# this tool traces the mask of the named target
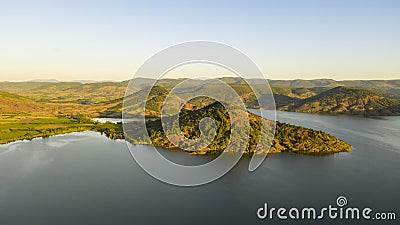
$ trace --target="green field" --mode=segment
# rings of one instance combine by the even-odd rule
[[[0,115],[0,144],[12,142],[18,140],[30,139],[40,137],[46,137],[54,135],[80,131],[91,130],[95,128],[95,124],[89,121],[79,121],[75,118],[59,117],[35,117],[12,115],[6,115],[2,114],[4,115]]]

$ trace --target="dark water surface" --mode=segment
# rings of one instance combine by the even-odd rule
[[[162,183],[148,175],[133,161],[125,142],[120,140],[112,140],[93,132],[74,133],[47,138],[18,142],[0,146],[0,225],[25,224],[33,225],[62,224],[144,224],[278,224],[282,222],[286,224],[319,224],[323,222],[306,220],[302,221],[258,220],[255,211],[266,202],[272,207],[325,207],[330,204],[336,207],[336,198],[342,195],[347,197],[348,206],[370,207],[375,211],[385,211],[396,212],[400,217],[400,117],[389,117],[382,119],[370,119],[341,116],[328,116],[283,112],[278,112],[278,120],[326,131],[344,140],[353,146],[352,152],[320,157],[291,154],[270,154],[259,169],[252,173],[247,171],[249,158],[242,159],[236,167],[222,178],[210,184],[191,188],[177,187]],[[164,153],[177,160],[195,164],[209,160],[203,156],[192,156],[175,150]],[[366,221],[327,220],[328,224],[366,224]],[[371,221],[367,224],[400,224],[396,221]],[[149,146],[136,146],[145,149]]]

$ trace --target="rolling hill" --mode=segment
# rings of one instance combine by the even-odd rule
[[[129,82],[109,82],[91,83],[69,82],[0,82],[0,90],[16,94],[30,98],[36,101],[42,102],[65,103],[78,103],[82,102],[93,103],[101,103],[123,97],[127,86]]]
[[[15,114],[23,114],[41,110],[44,108],[38,104],[34,101],[28,98],[14,94],[8,93],[9,92],[0,91],[0,112],[4,113]]]
[[[94,117],[98,116],[104,111],[108,109],[116,106],[119,102],[111,101],[103,103],[92,104],[73,102],[62,103],[54,102],[47,102],[35,101],[34,99],[2,91],[0,91],[0,115],[20,115],[32,117],[53,117],[70,115],[81,114],[88,115]]]
[[[339,86],[323,92],[312,97],[296,101],[293,105],[289,107],[289,111],[313,113],[337,113],[357,115],[364,115],[368,116],[373,115],[379,115],[379,113],[385,111],[385,115],[399,115],[397,111],[400,106],[399,101],[383,96],[382,93],[378,93],[368,89],[362,88]]]
[[[396,102],[400,102],[400,88],[400,80],[385,81],[385,80],[336,81],[328,79],[319,79],[315,80],[294,80],[290,81],[278,80],[270,80],[271,88],[274,95],[277,110],[317,113],[325,112],[365,115],[398,115]],[[32,100],[28,105],[40,107],[30,109],[17,101],[14,105],[15,110],[11,107],[13,103],[7,103],[0,112],[4,112],[7,106],[12,112],[22,107],[26,111],[44,111],[56,114],[63,114],[79,112],[86,112],[93,116],[110,117],[121,117],[122,103],[128,81],[123,82],[101,82],[91,83],[69,82],[0,82],[0,90],[24,97],[25,101]],[[254,94],[242,78],[225,77],[220,79],[228,83],[240,96],[249,108],[259,108]],[[154,80],[143,78],[135,78],[130,91],[136,91],[135,94],[142,96],[144,91]],[[261,95],[262,105],[269,105],[266,101],[270,99],[270,94],[262,84],[264,80],[250,79],[249,82],[253,84]],[[153,114],[151,107],[155,109],[160,107],[167,93],[162,91],[158,94],[165,96],[149,96],[149,114]],[[157,87],[162,88],[168,91],[185,79],[164,79],[157,82]],[[219,85],[211,84],[201,87],[207,93],[217,92],[222,89]],[[189,94],[199,90],[183,86],[175,90],[180,93]],[[202,107],[213,102],[201,100],[192,103],[197,107]],[[192,84],[204,82],[199,80],[191,80]],[[338,85],[352,86],[354,88],[342,88]],[[329,95],[336,95],[329,100]],[[354,103],[354,98],[359,103]]]

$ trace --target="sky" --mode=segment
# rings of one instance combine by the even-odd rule
[[[261,69],[268,79],[305,79],[328,78],[339,80],[360,79],[400,79],[400,1],[378,0],[325,0],[223,1],[65,1],[0,1],[0,81],[19,81],[37,79],[80,80],[128,80],[146,59],[161,50],[172,45],[193,40],[207,40],[225,43],[240,50],[249,56]]]

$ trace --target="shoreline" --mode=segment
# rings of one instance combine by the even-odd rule
[[[3,143],[5,142],[0,142],[0,146],[21,142],[27,142],[32,141],[35,139],[46,139],[46,138],[77,133],[82,133],[87,131],[97,133],[111,140],[117,140],[126,141],[126,138],[111,138],[104,134],[98,131],[91,129],[83,129],[81,130],[62,132],[55,134],[44,136],[40,136],[29,138],[14,140],[9,142]],[[310,156],[314,156],[318,157],[329,156],[339,153],[345,153],[350,151],[333,152],[325,153],[311,153],[291,151],[292,150],[284,151],[271,151],[272,145],[266,154],[277,154],[281,153],[286,154],[290,154]],[[207,151],[193,152],[185,151],[178,148],[170,148],[162,146],[152,145],[156,148],[162,148],[166,150],[178,151],[184,153],[189,154],[195,156],[203,156],[216,157],[220,154],[207,154]],[[241,158],[249,157],[254,155],[254,153],[244,152]],[[136,144],[129,142],[133,145],[144,146],[150,146],[150,143],[136,143]]]
[[[17,142],[20,141],[30,141],[34,139],[42,138],[46,138],[60,135],[73,133],[78,132],[92,131],[97,132],[92,129],[77,129],[75,130],[70,130],[66,131],[66,130],[58,132],[52,134],[40,135],[42,134],[35,135],[25,138],[25,137],[12,140],[0,140],[0,145],[4,145]]]

